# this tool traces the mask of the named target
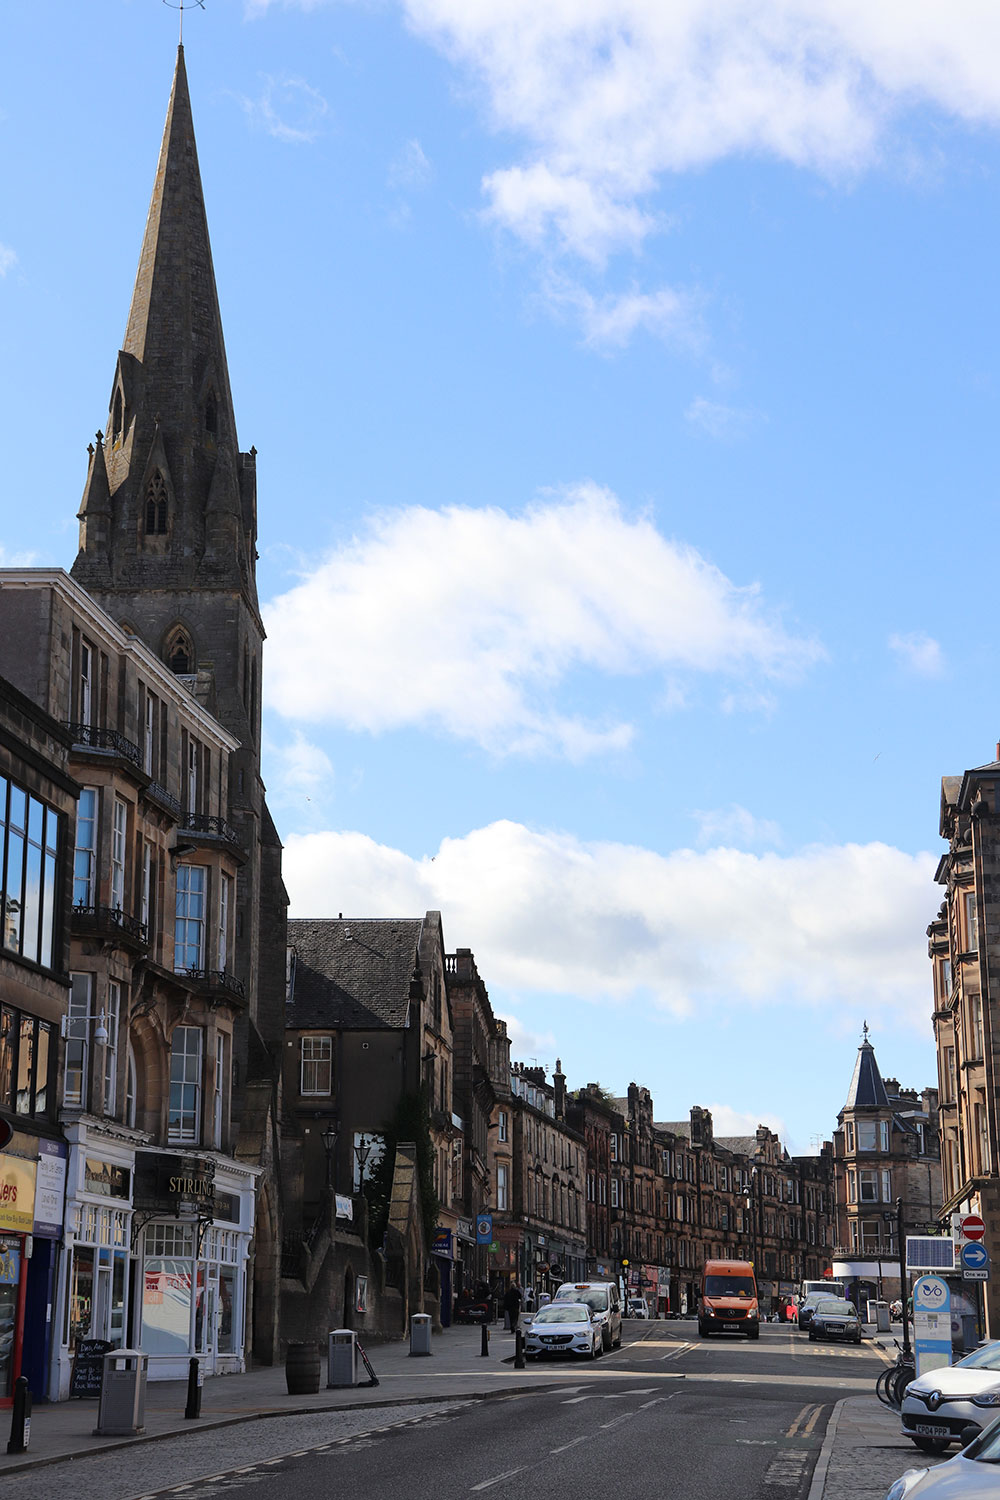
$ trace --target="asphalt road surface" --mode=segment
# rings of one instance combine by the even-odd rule
[[[444,1401],[258,1421],[55,1465],[4,1480],[4,1500],[125,1500],[181,1494],[188,1500],[420,1500],[534,1500],[541,1495],[566,1500],[608,1489],[613,1500],[799,1500],[806,1494],[833,1404],[844,1395],[871,1388],[883,1363],[870,1349],[816,1344],[784,1325],[766,1325],[757,1342],[719,1336],[700,1341],[694,1323],[629,1323],[624,1347],[592,1364],[530,1366],[518,1380],[538,1387],[529,1394],[459,1402]]]

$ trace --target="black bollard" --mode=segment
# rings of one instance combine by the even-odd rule
[[[525,1369],[524,1338],[522,1331],[518,1328],[515,1334],[515,1346],[514,1369]]]
[[[481,1328],[481,1357],[489,1357],[489,1330],[487,1326],[484,1322]]]
[[[15,1382],[12,1413],[11,1434],[7,1447],[8,1454],[25,1453],[29,1446],[32,1399],[27,1377],[21,1376]]]
[[[189,1370],[187,1396],[187,1402],[184,1414],[184,1419],[196,1419],[200,1418],[202,1391],[199,1361],[196,1357],[189,1360]]]

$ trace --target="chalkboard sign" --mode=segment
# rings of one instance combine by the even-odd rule
[[[114,1348],[113,1343],[103,1340],[91,1339],[77,1341],[72,1369],[69,1396],[87,1399],[96,1399],[100,1397],[103,1379],[104,1355]]]

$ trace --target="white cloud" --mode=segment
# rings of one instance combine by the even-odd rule
[[[634,733],[627,722],[564,713],[559,690],[581,673],[604,678],[702,673],[746,679],[790,680],[824,654],[816,643],[792,636],[763,606],[757,586],[737,586],[692,548],[664,538],[647,518],[628,519],[612,493],[584,484],[515,516],[494,508],[403,509],[377,517],[363,535],[333,553],[263,611],[269,638],[269,689],[272,706],[287,717],[375,732],[415,725],[468,739],[496,753],[554,753],[574,759],[625,749]]]
[[[240,95],[236,96],[249,120],[275,138],[290,144],[309,144],[317,138],[322,120],[328,113],[329,107],[322,93],[299,77],[263,75],[261,91],[256,100]]]
[[[390,165],[387,179],[389,187],[405,190],[413,190],[424,186],[433,177],[433,169],[418,140],[414,138],[408,141]]]
[[[744,853],[730,849],[662,853],[618,843],[582,841],[567,834],[501,821],[443,841],[434,855],[415,858],[357,833],[324,832],[287,839],[284,868],[294,915],[323,916],[342,910],[387,917],[441,909],[450,943],[473,948],[479,970],[493,993],[506,988],[526,1006],[530,997],[567,996],[594,1002],[647,1005],[677,1016],[791,1004],[825,1011],[856,1006],[862,994],[869,1021],[879,1016],[887,1026],[925,1033],[930,1003],[924,931],[937,903],[933,877],[935,855],[911,855],[883,844],[808,847],[790,855]]]
[[[542,297],[554,313],[569,311],[580,322],[587,347],[606,350],[625,347],[637,331],[642,330],[665,341],[694,351],[700,348],[705,340],[700,318],[702,298],[696,293],[665,288],[649,293],[633,288],[627,292],[596,296],[580,284],[558,276],[550,275],[544,280]]]
[[[750,847],[764,845],[780,845],[782,841],[781,831],[778,824],[770,820],[757,818],[746,809],[736,803],[728,807],[705,811],[695,811],[692,815],[698,823],[699,831],[698,841],[700,845],[719,844],[740,847]]]
[[[15,251],[7,245],[0,243],[0,277],[5,277],[17,262],[18,258]]]
[[[872,165],[891,146],[892,130],[906,109],[927,104],[967,121],[995,125],[1000,117],[1000,9],[989,0],[879,0],[764,0],[752,5],[737,0],[546,0],[490,0],[399,0],[409,24],[479,84],[493,127],[524,142],[523,157],[483,179],[490,213],[529,243],[553,242],[591,256],[638,243],[656,222],[646,201],[664,174],[697,168],[729,156],[755,153],[826,173],[854,172]]]
[[[788,1132],[785,1123],[780,1117],[767,1113],[749,1113],[737,1110],[728,1105],[715,1103],[706,1106],[712,1114],[713,1126],[713,1134],[716,1138],[723,1137],[754,1136],[758,1125],[765,1125],[774,1132],[783,1143],[788,1141]]]
[[[271,789],[271,800],[277,805],[294,805],[301,807],[306,803],[313,804],[312,812],[318,812],[332,801],[335,778],[334,766],[324,750],[310,741],[300,732],[296,730],[291,741],[284,745],[267,743],[265,749],[268,765],[268,778]]]
[[[906,668],[917,675],[930,678],[936,678],[942,676],[945,670],[945,659],[941,646],[936,640],[922,632],[914,632],[906,634],[893,633],[889,638],[888,645]]]
[[[750,410],[731,407],[699,396],[690,403],[684,414],[689,424],[715,439],[725,442],[731,442],[744,438],[759,419],[758,414]]]
[[[497,1015],[506,1023],[511,1045],[510,1055],[512,1060],[544,1065],[550,1073],[559,1048],[556,1039],[551,1032],[539,1032],[527,1027],[519,1017],[509,1012],[497,1011]]]

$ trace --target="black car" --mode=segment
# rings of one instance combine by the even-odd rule
[[[840,1298],[827,1298],[816,1303],[809,1325],[809,1338],[814,1341],[820,1338],[836,1339],[860,1344],[862,1340],[861,1326],[857,1311],[849,1300]]]

